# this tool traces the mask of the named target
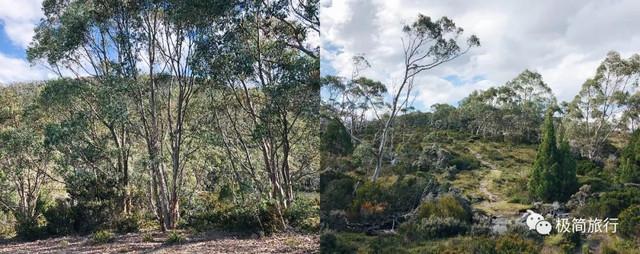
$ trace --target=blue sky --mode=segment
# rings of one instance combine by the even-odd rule
[[[26,56],[24,48],[11,40],[8,36],[5,30],[5,26],[4,22],[0,22],[0,30],[2,31],[0,34],[0,54],[13,58],[25,59]]]
[[[56,77],[42,65],[33,65],[27,62],[25,51],[33,35],[33,29],[43,15],[41,9],[41,0],[0,0],[0,85],[5,85],[17,82],[40,80]]]
[[[454,105],[474,90],[481,90],[504,84],[526,69],[539,72],[561,102],[571,100],[578,91],[585,80],[593,76],[597,67],[609,51],[617,51],[625,58],[640,52],[640,28],[637,16],[640,11],[640,0],[571,0],[563,1],[545,0],[533,1],[519,0],[513,1],[493,0],[477,1],[455,0],[321,0],[321,39],[322,75],[350,76],[352,68],[351,57],[364,54],[372,66],[361,75],[383,82],[391,87],[398,81],[402,68],[401,27],[410,23],[420,14],[436,18],[447,16],[464,29],[466,35],[475,34],[480,38],[481,47],[473,49],[464,56],[422,74],[416,79],[414,107],[426,111],[433,103],[449,103]]]

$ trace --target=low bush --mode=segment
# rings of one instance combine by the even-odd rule
[[[114,227],[117,233],[123,234],[139,232],[140,228],[140,216],[136,214],[132,215],[130,215],[120,219],[115,222],[115,226]]]
[[[638,239],[640,236],[640,205],[634,205],[622,211],[619,216],[620,224],[620,235],[628,239]]]
[[[576,173],[579,175],[586,175],[595,176],[599,175],[602,171],[602,168],[600,167],[592,161],[587,159],[580,159],[576,161]]]
[[[500,237],[496,241],[496,246],[495,253],[513,253],[528,254],[532,254],[539,253],[539,249],[534,241],[528,240],[519,236],[515,235],[505,235]]]
[[[21,239],[30,241],[40,239],[46,237],[47,235],[45,224],[44,220],[37,218],[23,218],[19,216],[16,219],[15,230],[17,237]]]
[[[205,231],[213,229],[220,229],[242,233],[251,233],[260,232],[266,234],[270,234],[284,229],[282,221],[278,215],[278,212],[274,203],[266,200],[260,201],[252,201],[247,200],[245,204],[238,205],[227,202],[220,201],[215,193],[208,193],[200,197],[195,203],[201,203],[200,207],[192,212],[189,216],[185,217],[185,225],[197,231]]]
[[[618,217],[619,213],[633,204],[640,204],[640,188],[632,187],[626,187],[621,189],[602,193],[596,198],[589,200],[585,206],[580,209],[580,214],[586,217],[590,216],[593,217],[603,218],[610,217],[608,218]]]
[[[417,218],[419,219],[436,217],[437,218],[453,218],[465,222],[470,222],[472,216],[471,209],[467,203],[462,199],[451,194],[446,194],[429,201],[427,201],[422,203],[418,209]]]
[[[320,236],[320,253],[342,254],[346,254],[355,253],[357,250],[357,248],[351,244],[340,241],[336,235],[332,233],[326,233]]]
[[[299,195],[285,212],[285,216],[289,224],[289,225],[301,230],[309,232],[315,232],[319,230],[320,218],[319,212],[320,206],[319,200],[316,198],[312,198],[301,196]]]
[[[91,236],[92,241],[97,244],[102,244],[106,243],[113,242],[115,238],[114,239],[114,234],[108,231],[104,230],[100,230],[96,232]]]
[[[144,242],[153,242],[154,240],[154,238],[152,234],[150,233],[145,233],[144,235],[143,233],[142,240]]]
[[[349,177],[344,177],[346,178],[336,179],[326,184],[326,186],[321,192],[320,206],[322,210],[328,212],[332,210],[344,210],[348,208],[352,202],[354,190],[355,183],[353,179]]]
[[[415,241],[420,241],[440,238],[444,238],[459,235],[466,234],[470,229],[469,223],[461,221],[457,219],[449,217],[446,218],[433,217],[429,218],[425,218],[415,221],[416,220],[409,221],[401,225],[398,231],[408,239]]]
[[[470,155],[466,154],[456,154],[452,160],[451,159],[450,164],[455,166],[458,170],[471,170],[479,168],[481,165],[480,161],[474,157]]]
[[[69,199],[58,199],[53,206],[49,207],[44,213],[47,223],[46,227],[48,234],[53,235],[66,235],[75,232],[74,223],[75,225],[75,214],[72,206]]]
[[[185,242],[186,240],[186,238],[181,234],[175,231],[171,231],[168,235],[167,239],[166,239],[165,243],[170,245],[177,244],[181,244]]]

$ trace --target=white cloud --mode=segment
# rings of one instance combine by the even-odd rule
[[[19,47],[26,48],[30,42],[34,33],[33,30],[38,21],[43,15],[41,8],[42,0],[0,0],[0,20],[4,28],[4,31],[14,44]]]
[[[416,88],[416,101],[426,109],[433,103],[446,102],[454,104],[476,89],[485,89],[490,86],[503,84],[525,69],[538,70],[560,100],[571,100],[584,81],[594,74],[596,68],[610,50],[619,51],[624,57],[640,52],[640,28],[637,24],[637,15],[640,11],[640,1],[626,0],[607,1],[583,0],[555,1],[550,0],[532,1],[506,1],[488,0],[484,1],[444,0],[421,1],[346,0],[342,1],[323,1],[321,11],[322,58],[324,62],[335,69],[338,75],[349,76],[351,72],[351,56],[364,53],[373,67],[364,74],[369,77],[391,84],[397,80],[402,61],[402,51],[400,39],[402,25],[412,22],[419,13],[437,18],[447,15],[465,30],[466,34],[476,34],[480,39],[482,46],[473,50],[463,57],[422,75]],[[463,84],[453,84],[443,78],[450,75],[458,75]],[[486,80],[477,80],[473,77],[482,77]]]
[[[17,58],[12,58],[4,55],[0,53],[0,85],[6,85],[14,82],[18,82],[35,81],[53,78],[55,77],[53,73],[44,68],[40,66],[31,66],[26,60]]]

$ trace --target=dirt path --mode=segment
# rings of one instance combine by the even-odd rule
[[[287,234],[282,234],[256,239],[249,237],[244,237],[223,233],[212,233],[187,236],[186,242],[178,245],[170,245],[164,244],[167,235],[156,231],[153,235],[153,241],[144,241],[141,233],[116,236],[114,242],[106,244],[94,244],[88,237],[74,236],[55,238],[30,242],[22,242],[0,243],[0,253],[319,253],[319,236],[315,235]]]
[[[492,180],[491,176],[499,175],[502,171],[497,170],[497,166],[483,159],[482,155],[470,149],[468,149],[480,162],[485,167],[489,168],[489,173],[485,174],[480,183],[479,191],[485,196],[489,203],[493,203],[498,201],[498,196],[491,192],[488,187]]]
[[[492,211],[488,214],[492,216],[491,223],[491,230],[495,233],[502,234],[507,232],[509,225],[516,223],[520,216],[517,211],[509,211],[499,208],[509,202],[492,192],[489,188],[491,181],[500,177],[502,173],[495,164],[485,160],[481,154],[471,149],[467,149],[480,161],[481,165],[489,169],[487,173],[483,175],[480,181],[479,186],[480,193],[487,198],[476,206],[481,207],[486,211]]]

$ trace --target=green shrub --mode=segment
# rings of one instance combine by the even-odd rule
[[[48,234],[53,235],[66,235],[75,232],[74,226],[75,222],[75,214],[69,200],[63,199],[58,199],[53,206],[49,207],[44,213],[47,223],[46,227]]]
[[[98,176],[89,172],[80,171],[67,177],[66,181],[66,189],[75,204],[73,207],[75,219],[74,220],[74,228],[77,233],[89,233],[99,229],[106,228],[113,224],[113,219],[118,218],[119,211],[117,203],[121,195],[117,179],[106,175]]]
[[[591,191],[594,192],[600,192],[607,191],[611,189],[611,181],[607,180],[604,179],[600,177],[587,176],[585,177],[580,177],[578,183],[580,186],[585,185],[590,185],[591,187]]]
[[[353,146],[350,135],[348,131],[341,122],[337,119],[323,119],[327,122],[323,132],[321,133],[321,137],[320,151],[342,156],[350,154],[353,150]]]
[[[175,244],[181,244],[185,242],[186,240],[186,238],[181,234],[175,231],[171,231],[168,236],[165,242],[165,243],[170,245]]]
[[[566,253],[575,253],[580,248],[581,244],[581,237],[579,232],[574,232],[572,233],[568,233],[562,234],[562,239],[559,244],[559,246],[565,254]]]
[[[505,235],[499,237],[496,241],[496,253],[506,253],[504,254],[510,253],[517,254],[515,253],[522,254],[532,254],[539,253],[538,246],[535,242],[526,239],[516,235]]]
[[[584,216],[589,216],[603,218],[609,217],[610,218],[617,217],[620,213],[620,212],[633,204],[640,204],[640,188],[632,187],[626,187],[621,189],[608,192],[601,193],[599,197],[591,200],[580,210],[580,214]]]
[[[468,223],[451,217],[444,218],[436,217],[432,217],[430,218],[424,218],[417,221],[413,220],[406,222],[399,227],[399,232],[408,239],[418,241],[442,238],[465,234],[471,229]]]
[[[617,177],[620,182],[625,183],[629,182],[634,183],[640,183],[640,130],[635,130],[629,142],[623,150],[621,154],[620,163],[620,167],[617,171]]]
[[[152,234],[150,233],[145,233],[144,235],[143,233],[142,240],[144,242],[153,242],[154,240],[154,238]]]
[[[285,212],[285,216],[290,225],[294,227],[305,231],[314,232],[318,231],[320,222],[319,213],[320,206],[318,198],[310,198],[304,197],[299,195]]]
[[[353,151],[352,156],[352,160],[354,164],[354,166],[359,167],[365,167],[365,168],[373,166],[375,161],[374,150],[373,146],[369,143],[367,142],[363,142],[359,144],[358,144]]]
[[[490,159],[496,161],[501,161],[505,159],[505,157],[500,151],[496,150],[489,150],[487,156]]]
[[[15,230],[17,237],[21,239],[30,241],[39,239],[43,238],[47,236],[46,232],[45,223],[44,221],[37,218],[24,218],[18,215],[16,218]]]
[[[102,244],[106,243],[113,242],[115,238],[114,239],[114,234],[108,231],[104,230],[99,230],[93,234],[91,238],[94,243],[98,244]]]
[[[634,205],[622,211],[619,216],[620,223],[620,227],[619,231],[622,236],[629,239],[637,239],[640,235],[640,205]]]
[[[579,175],[589,175],[594,176],[598,175],[602,172],[602,168],[600,167],[592,161],[587,159],[581,159],[576,161],[576,173]]]
[[[326,233],[320,236],[320,249],[321,253],[340,254],[348,254],[355,253],[357,249],[356,247],[349,243],[346,243],[338,239],[335,234],[331,233]]]
[[[193,214],[185,218],[185,225],[198,231],[205,231],[216,228],[236,232],[248,233],[261,232],[266,234],[270,234],[279,231],[283,229],[283,225],[274,203],[269,201],[254,201],[252,202],[247,200],[245,204],[238,205],[222,202],[218,200],[215,194],[211,193],[198,201],[204,203],[200,209],[193,212]]]
[[[403,240],[396,236],[378,236],[369,244],[368,249],[369,249],[367,253],[383,254],[390,253],[399,254],[406,253],[410,252],[404,248],[403,244]]]
[[[139,227],[140,221],[140,216],[136,215],[130,215],[116,221],[115,224],[115,229],[117,233],[123,234],[130,233],[139,232],[140,226]]]
[[[421,219],[426,218],[430,218],[434,217],[441,218],[453,218],[465,222],[470,222],[472,214],[471,213],[471,208],[464,201],[457,197],[451,194],[445,194],[433,200],[427,201],[421,204],[418,209],[417,218]]]
[[[474,157],[470,155],[464,154],[457,154],[450,162],[450,164],[455,166],[458,170],[471,170],[479,168],[481,165],[480,161]]]
[[[321,192],[320,206],[323,211],[329,211],[337,209],[339,210],[343,210],[347,209],[352,202],[354,189],[354,181],[349,177],[345,177],[345,178],[333,180],[327,184],[325,188]]]

